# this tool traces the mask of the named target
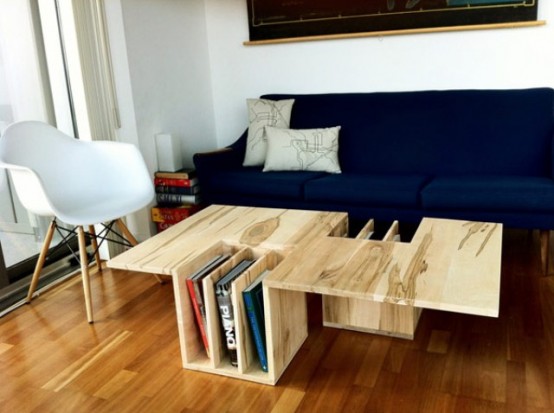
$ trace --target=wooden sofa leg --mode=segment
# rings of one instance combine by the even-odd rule
[[[543,275],[548,275],[549,267],[549,255],[550,245],[549,247],[550,241],[550,230],[541,230],[540,233],[541,255],[541,260]]]

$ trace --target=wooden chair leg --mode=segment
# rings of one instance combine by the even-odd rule
[[[541,260],[543,275],[547,275],[549,270],[549,261],[550,239],[550,230],[541,230],[540,233],[541,255]]]
[[[55,230],[56,224],[55,220],[52,220],[49,226],[41,249],[34,271],[26,300],[27,303],[30,303],[33,297],[33,295],[37,287],[41,271],[42,271],[53,236]]]
[[[122,219],[117,219],[115,223],[119,226],[118,227],[122,233],[128,240],[133,246],[138,245],[138,242],[128,229],[124,222],[123,223]],[[158,274],[153,274],[154,276],[160,284],[163,284],[164,282],[160,277]]]
[[[91,245],[94,251],[96,264],[97,266],[98,272],[101,273],[102,271],[102,264],[100,258],[98,247],[97,239],[95,230],[94,225],[89,225],[89,233],[91,236]]]
[[[133,246],[138,245],[138,241],[136,239],[129,230],[121,218],[116,220],[116,224],[117,224],[119,229],[122,233],[128,240]]]
[[[79,248],[82,280],[85,299],[86,310],[88,322],[93,324],[93,314],[91,294],[90,281],[88,269],[88,259],[86,249],[86,242],[84,230],[82,226],[77,227],[78,234]]]

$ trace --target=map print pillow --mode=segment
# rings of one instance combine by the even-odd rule
[[[267,139],[265,135],[265,126],[272,126],[278,128],[289,128],[292,108],[295,99],[290,99],[275,101],[264,99],[247,99],[247,103],[249,116],[249,127],[247,137],[247,144],[243,166],[260,166],[264,164],[267,148]]]
[[[341,170],[338,159],[338,142],[340,126],[330,128],[308,129],[280,129],[267,126],[266,130],[268,146],[266,159],[263,171],[321,171],[340,174]]]

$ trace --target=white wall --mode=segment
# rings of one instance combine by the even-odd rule
[[[171,133],[180,139],[183,159],[187,166],[192,166],[193,153],[213,149],[216,145],[206,27],[206,18],[203,0],[106,0],[105,4],[117,98],[121,123],[121,127],[118,131],[118,140],[135,144],[139,147],[152,174],[158,169],[155,147],[155,135],[159,133]],[[148,208],[129,216],[126,223],[139,240],[146,238],[154,232]]]
[[[127,55],[139,144],[152,171],[157,170],[154,137],[157,133],[172,133],[181,139],[183,156],[186,165],[192,165],[192,155],[196,152],[213,148],[215,143],[214,136],[212,95],[206,29],[206,20],[203,0],[121,0]]]
[[[216,132],[219,147],[231,143],[245,129],[247,122],[245,99],[267,93],[291,92],[297,93],[382,91],[472,88],[519,88],[539,86],[554,86],[554,2],[547,0],[540,1],[539,19],[547,20],[547,26],[535,28],[447,32],[432,34],[404,35],[384,37],[295,43],[260,46],[243,46],[243,41],[248,40],[247,3],[243,0],[205,0],[206,4]]]

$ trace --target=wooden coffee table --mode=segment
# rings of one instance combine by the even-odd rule
[[[173,279],[183,367],[268,384],[276,383],[308,335],[306,293],[317,293],[323,296],[324,325],[407,338],[413,337],[422,308],[427,308],[494,317],[498,316],[499,300],[502,226],[498,224],[437,219],[423,219],[410,243],[392,241],[397,230],[396,223],[382,241],[361,239],[371,225],[371,221],[357,239],[344,238],[348,231],[348,217],[345,213],[223,206],[213,205],[109,261],[108,266],[115,268],[171,275]],[[238,347],[238,368],[230,365],[222,340],[213,284],[243,258],[256,259],[255,263],[232,285]],[[257,361],[240,293],[266,268],[272,271],[264,281],[264,299],[268,364],[268,372],[263,372]],[[220,253],[230,253],[233,257],[203,280],[208,326],[207,331],[210,353],[208,357],[200,339],[186,286],[186,278],[211,258]]]

